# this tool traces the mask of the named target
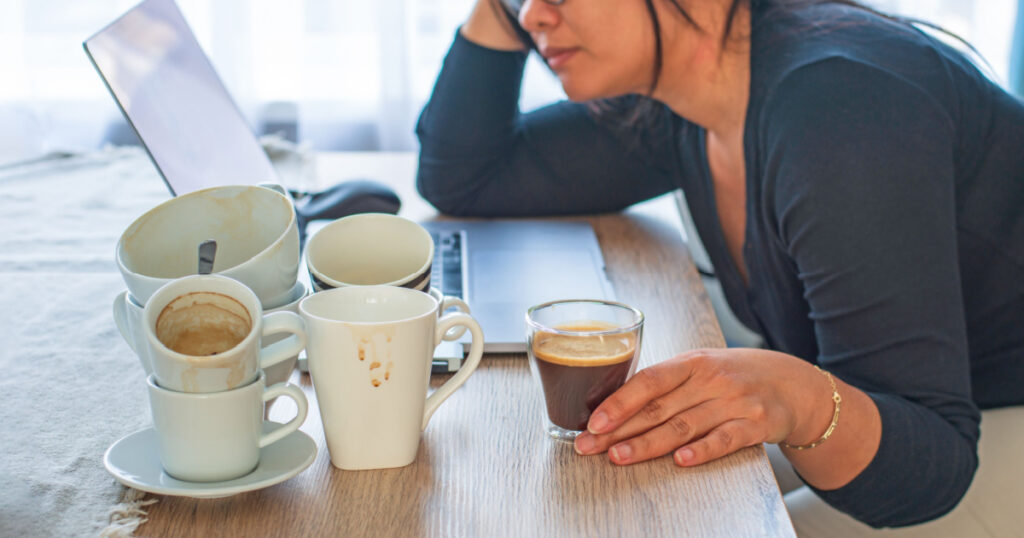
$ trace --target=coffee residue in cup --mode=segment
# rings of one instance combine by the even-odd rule
[[[246,338],[252,329],[252,323],[247,309],[232,297],[212,292],[193,292],[176,298],[163,309],[158,317],[156,325],[156,336],[166,347],[181,354],[193,356],[213,356],[233,348]]]

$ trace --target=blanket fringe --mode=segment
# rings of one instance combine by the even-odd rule
[[[100,533],[100,538],[119,538],[132,536],[139,526],[147,521],[145,507],[156,503],[157,499],[144,500],[146,493],[132,488],[125,488],[120,503],[111,508],[109,515],[109,524]]]

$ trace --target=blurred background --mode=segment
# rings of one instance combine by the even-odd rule
[[[281,133],[285,138],[322,150],[416,150],[413,127],[456,29],[469,13],[473,0],[177,0],[193,30],[257,134]],[[81,42],[135,4],[136,0],[0,0],[0,151],[0,166],[56,152],[76,152],[134,143],[134,137],[82,50]],[[989,75],[1009,89],[1022,74],[1011,66],[1023,64],[1020,26],[1019,0],[873,0],[874,7],[935,22],[972,42],[991,67]],[[522,106],[526,110],[563,98],[559,85],[534,56],[527,67]]]

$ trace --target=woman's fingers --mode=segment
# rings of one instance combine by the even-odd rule
[[[725,355],[708,349],[688,353],[640,371],[597,407],[591,416],[587,430],[577,437],[574,448],[583,455],[607,451],[612,462],[622,465],[653,459],[674,451],[673,458],[678,465],[689,466],[713,460],[767,439],[769,421],[771,401],[766,401],[761,377],[740,359],[744,356],[738,352]]]
[[[650,401],[618,427],[604,434],[595,435],[589,432],[583,432],[577,439],[575,449],[582,454],[591,454],[604,452],[612,445],[620,441],[638,436],[672,419],[677,434],[692,434],[689,424],[679,421],[676,415],[702,403],[705,396],[702,391],[694,391],[692,387],[678,386],[669,393]],[[680,443],[687,441],[688,437],[680,440]]]
[[[702,464],[727,455],[746,447],[760,442],[754,432],[753,425],[747,420],[740,419],[726,422],[713,429],[701,438],[678,449],[673,455],[673,459],[676,464],[682,466],[692,466]]]
[[[662,456],[712,430],[728,418],[723,408],[715,402],[706,402],[671,417],[665,422],[641,435],[612,444],[608,449],[609,457],[613,463],[623,465],[644,461]]]
[[[591,434],[600,434],[610,432],[618,427],[654,400],[672,391],[687,381],[693,372],[692,360],[683,355],[674,360],[665,361],[639,371],[620,388],[601,403],[591,415],[587,428]]]

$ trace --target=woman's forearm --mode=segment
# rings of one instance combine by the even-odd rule
[[[495,178],[494,173],[509,167],[497,165],[507,160],[509,153],[515,150],[519,117],[518,101],[525,56],[522,52],[499,51],[481,46],[460,35],[456,39],[445,60],[432,94],[418,121],[416,132],[420,142],[420,160],[417,175],[417,186],[421,195],[443,212],[450,214],[497,214],[502,208],[479,198],[481,191]]]

